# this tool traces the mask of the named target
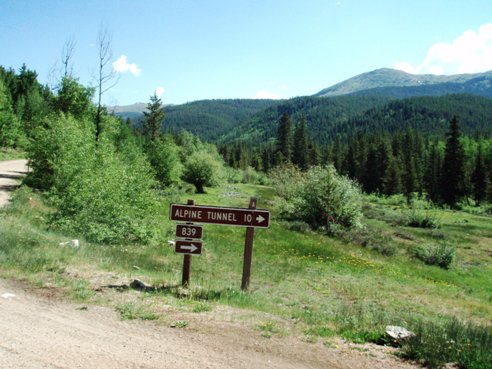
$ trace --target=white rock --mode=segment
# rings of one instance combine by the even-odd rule
[[[1,295],[1,297],[7,299],[11,299],[15,297],[16,297],[16,295],[12,293],[5,293]]]
[[[396,326],[386,326],[386,330],[385,328],[387,334],[394,339],[399,340],[406,339],[415,335],[414,333],[402,327]]]

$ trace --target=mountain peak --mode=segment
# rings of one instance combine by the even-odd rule
[[[396,87],[401,88],[434,85],[444,83],[464,83],[478,77],[485,76],[492,77],[492,71],[483,73],[473,74],[445,75],[417,74],[412,74],[399,70],[388,68],[382,68],[361,74],[336,84],[328,88],[322,90],[313,96],[325,97],[351,94],[367,90],[378,89],[389,87]]]

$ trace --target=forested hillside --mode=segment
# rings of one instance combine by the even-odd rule
[[[256,99],[220,99],[216,100],[204,100],[191,102],[179,105],[169,105],[164,107],[165,115],[165,119],[162,125],[163,130],[177,133],[182,130],[186,130],[201,137],[202,139],[214,141],[234,128],[251,118],[254,114],[279,103],[277,100]],[[116,111],[116,115],[126,118],[130,118],[136,127],[140,127],[143,119],[143,107],[138,111],[122,111],[125,107],[120,107]],[[127,109],[135,109],[133,106]]]

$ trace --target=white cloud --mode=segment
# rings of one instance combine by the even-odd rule
[[[113,63],[113,70],[118,73],[125,73],[129,72],[136,77],[140,76],[141,70],[135,63],[128,63],[127,57],[126,55],[122,55],[114,62]]]
[[[253,98],[254,99],[280,99],[282,98],[278,95],[273,93],[266,90],[258,90]]]
[[[394,64],[395,68],[411,73],[418,74],[428,73],[435,74],[446,74],[477,73],[492,70],[492,22],[479,27],[478,31],[468,30],[458,37],[451,43],[440,42],[435,44],[430,47],[425,58],[420,64],[413,66],[406,62],[398,62]]]
[[[156,87],[154,91],[157,96],[160,97],[164,94],[165,90],[165,88],[160,86],[158,87]]]

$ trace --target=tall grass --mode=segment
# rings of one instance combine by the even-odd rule
[[[478,369],[488,369],[492,368],[492,327],[482,326],[470,323],[464,323],[456,319],[452,319],[440,324],[429,322],[421,322],[414,328],[415,336],[409,339],[403,347],[402,356],[409,359],[418,360],[431,368],[441,368],[447,363],[457,363],[459,368]]]

